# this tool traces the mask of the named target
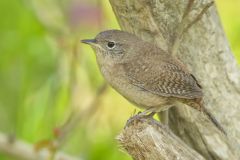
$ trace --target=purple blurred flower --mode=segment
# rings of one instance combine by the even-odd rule
[[[100,23],[101,25],[102,17],[102,11],[101,6],[95,6],[91,4],[80,2],[82,3],[75,3],[70,6],[69,11],[69,21],[70,25],[74,27],[82,26],[92,26],[99,27]]]

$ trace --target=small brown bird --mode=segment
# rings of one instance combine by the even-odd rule
[[[225,133],[223,129],[211,114],[204,107],[202,103],[202,96],[203,98],[202,88],[195,78],[180,61],[175,58],[170,54],[153,44],[142,40],[133,34],[127,32],[116,30],[107,30],[98,34],[95,39],[82,40],[82,42],[90,45],[96,51],[96,57],[100,70],[104,77],[111,86],[123,96],[131,102],[142,108],[146,109],[150,112],[161,112],[179,103],[185,104],[193,108],[206,114],[209,119],[224,133]]]

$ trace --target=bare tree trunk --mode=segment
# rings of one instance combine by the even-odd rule
[[[212,113],[225,129],[227,133],[227,137],[222,134],[207,120],[201,115],[189,107],[177,106],[170,110],[170,127],[178,137],[182,139],[185,143],[204,157],[209,160],[227,160],[240,159],[240,110],[238,109],[240,105],[240,73],[235,60],[232,54],[220,23],[216,8],[210,0],[184,0],[180,1],[170,0],[166,1],[158,0],[110,0],[111,4],[122,29],[134,33],[143,39],[157,44],[162,48],[170,52],[176,50],[176,56],[187,65],[203,87],[205,104],[207,109]],[[184,28],[187,28],[181,39],[179,35]],[[179,45],[175,46],[180,41]]]

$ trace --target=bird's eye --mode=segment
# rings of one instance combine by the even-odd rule
[[[115,46],[115,42],[109,42],[108,41],[107,46],[109,49],[113,49]]]

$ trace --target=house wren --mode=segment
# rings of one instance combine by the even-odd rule
[[[200,85],[195,78],[180,61],[173,57],[171,54],[164,51],[160,48],[153,44],[142,40],[133,34],[127,32],[116,30],[107,30],[98,34],[95,39],[82,40],[82,42],[90,45],[95,50],[97,62],[101,72],[108,83],[123,96],[131,102],[138,106],[138,107],[146,109],[151,112],[161,112],[179,103],[185,104],[197,110],[202,112],[215,124],[217,128],[224,132],[223,128],[219,124],[215,119],[204,107],[202,101],[203,93]]]

